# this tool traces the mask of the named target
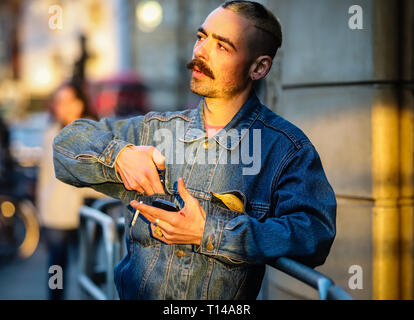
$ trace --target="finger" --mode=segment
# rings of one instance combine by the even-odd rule
[[[191,239],[186,239],[186,237],[182,236],[178,238],[176,236],[168,234],[167,232],[158,225],[158,231],[157,232],[157,227],[153,224],[151,224],[151,230],[154,237],[155,238],[167,244],[190,244],[192,243]],[[161,236],[157,233],[161,232]]]
[[[130,178],[128,177],[130,176],[125,175],[121,169],[119,172],[119,173],[126,189],[131,191],[134,190],[138,191],[140,193],[144,193],[144,190],[136,183],[135,183],[134,179]]]
[[[147,177],[152,186],[153,190],[157,193],[164,194],[164,189],[161,183],[160,178],[156,169],[155,166],[153,168]]]
[[[169,239],[174,232],[174,228],[169,224],[165,221],[161,220],[157,218],[153,223],[150,223],[156,227],[157,226],[160,228],[166,239]]]
[[[158,169],[165,170],[165,156],[156,148],[154,148],[152,154],[153,161]]]
[[[177,188],[180,195],[184,202],[185,203],[192,201],[194,199],[189,192],[186,187],[184,183],[183,177],[178,180]]]
[[[163,241],[163,235],[161,236],[160,237],[156,231],[156,227],[155,225],[151,223],[150,227],[152,232],[152,236],[155,238],[160,240]]]
[[[140,193],[144,193],[145,192],[143,188],[139,185],[133,177],[125,176],[125,180],[129,187],[128,191],[129,190],[134,190]]]
[[[134,190],[140,193],[145,193],[144,189],[132,178],[126,178],[127,181],[129,186],[130,186],[130,189],[128,190]]]
[[[153,223],[152,225],[151,223],[150,228],[151,226],[152,236],[155,238],[167,244],[171,244],[172,242],[166,239],[164,233],[165,232],[161,229],[162,236],[160,236],[157,234],[156,227]]]
[[[137,180],[137,184],[134,189],[137,190],[138,188],[142,188],[144,191],[146,195],[153,195],[154,193],[154,191],[151,184],[145,176],[144,176],[140,178],[138,182]]]
[[[133,208],[138,210],[152,223],[154,223],[157,218],[171,225],[174,225],[176,221],[175,220],[175,215],[168,211],[158,208],[141,203],[141,204],[137,202],[139,201],[134,200],[129,204],[133,207]]]
[[[123,182],[124,185],[127,190],[133,190],[133,189],[128,182],[128,180],[123,173],[121,169],[119,172],[119,173]]]

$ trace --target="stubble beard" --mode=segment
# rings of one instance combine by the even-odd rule
[[[193,76],[191,79],[190,86],[190,90],[194,93],[201,96],[208,98],[216,98],[218,94],[217,89],[212,86],[214,85],[208,82],[210,81],[203,81],[196,79]]]
[[[207,79],[200,80],[193,77],[192,76],[190,84],[190,90],[194,93],[203,97],[208,98],[230,98],[234,96],[243,91],[246,87],[247,83],[236,83],[238,84],[230,83],[224,84],[219,87],[213,83],[215,80]]]

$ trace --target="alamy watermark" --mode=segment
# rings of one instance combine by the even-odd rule
[[[359,265],[351,265],[348,270],[348,273],[353,275],[349,278],[348,283],[348,287],[352,290],[358,289],[361,290],[363,289],[363,270],[361,266]]]
[[[352,30],[362,30],[363,28],[363,10],[361,6],[359,5],[353,5],[348,9],[348,13],[352,15],[349,19],[348,22],[348,27]]]
[[[50,279],[49,277],[48,285],[51,290],[59,289],[63,289],[63,270],[61,266],[57,265],[53,265],[49,267],[48,273],[51,274]]]
[[[61,6],[57,5],[53,5],[49,7],[48,12],[50,16],[49,15],[48,25],[51,30],[59,30],[63,29],[63,10]]]
[[[154,140],[158,143],[155,147],[166,157],[165,164],[175,164],[179,165],[186,164],[239,164],[243,165],[242,175],[255,175],[259,173],[261,168],[261,146],[262,142],[260,129],[241,129],[243,130],[231,129],[227,130],[223,129],[213,138],[206,140],[204,130],[193,128],[186,132],[183,123],[177,121],[175,131],[165,128],[156,130],[154,134]],[[189,144],[190,141],[200,141],[200,143],[193,143]]]

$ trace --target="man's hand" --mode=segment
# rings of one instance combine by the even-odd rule
[[[163,187],[160,181],[157,169],[165,170],[165,158],[155,147],[149,146],[129,146],[120,151],[115,163],[115,168],[120,176],[126,189],[129,190],[135,190],[141,193],[145,193],[147,195],[151,195],[155,193],[164,193]]]
[[[193,244],[200,245],[202,239],[206,217],[206,213],[201,206],[198,200],[191,196],[185,186],[183,179],[181,177],[178,181],[178,191],[185,204],[184,208],[178,212],[167,211],[144,204],[139,203],[135,200],[131,201],[130,205],[144,215],[146,219],[150,221],[153,236],[167,244]],[[160,220],[156,225],[161,229],[162,237],[159,236],[154,232],[156,219]]]

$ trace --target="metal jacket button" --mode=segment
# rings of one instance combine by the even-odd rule
[[[206,248],[209,252],[210,251],[214,250],[213,241],[213,237],[211,234],[208,244],[207,243]]]
[[[190,256],[190,255],[185,253],[181,250],[179,250],[176,252],[176,256],[179,258],[183,257],[184,256]]]
[[[208,149],[209,147],[209,143],[206,139],[206,141],[204,141],[203,145],[204,149]]]
[[[112,149],[110,153],[109,152],[109,156],[108,154],[105,160],[108,164],[111,162],[113,153],[114,151],[114,149]]]

